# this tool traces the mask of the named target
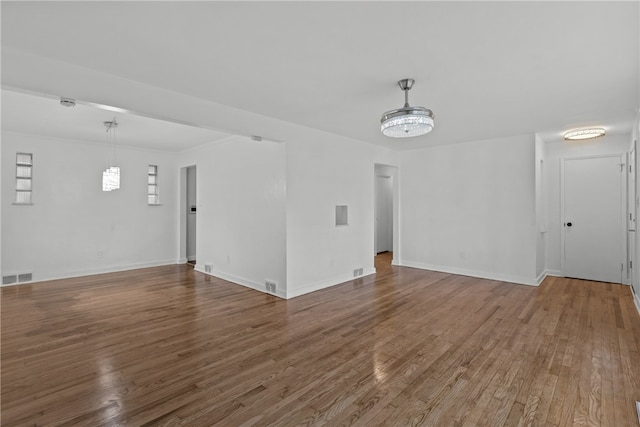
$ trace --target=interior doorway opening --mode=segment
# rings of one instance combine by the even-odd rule
[[[187,167],[186,176],[187,189],[186,206],[187,213],[186,220],[187,224],[186,241],[186,248],[187,262],[191,264],[195,265],[196,261],[196,252],[197,206],[196,192],[197,172],[196,166]]]
[[[375,219],[374,230],[374,251],[376,270],[381,266],[393,264],[398,258],[397,247],[398,212],[397,207],[397,167],[388,165],[376,164],[374,170],[374,215]]]
[[[197,254],[196,250],[197,246],[196,242],[197,236],[197,169],[195,165],[180,168],[180,235],[179,262],[184,263],[188,263],[195,266],[196,264]]]

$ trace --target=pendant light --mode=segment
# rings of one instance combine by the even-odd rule
[[[104,126],[106,127],[107,143],[113,143],[113,154],[112,161],[108,165],[107,169],[103,172],[102,185],[103,191],[110,191],[120,189],[120,167],[115,166],[116,154],[116,140],[115,129],[117,128],[118,124],[115,118],[111,121],[105,121]]]
[[[381,119],[381,131],[385,136],[397,138],[412,137],[426,134],[432,131],[434,126],[434,116],[431,110],[423,107],[410,107],[408,100],[408,92],[412,87],[415,81],[412,79],[403,79],[397,82],[400,87],[405,93],[405,103],[402,108],[391,110],[384,113]]]

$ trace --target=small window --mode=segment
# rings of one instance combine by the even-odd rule
[[[16,158],[16,189],[15,204],[32,204],[32,170],[33,166],[32,159],[33,155],[30,153],[17,153]]]
[[[159,199],[158,176],[158,165],[148,165],[148,205],[159,205]]]

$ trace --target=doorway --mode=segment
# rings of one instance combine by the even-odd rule
[[[186,168],[186,213],[186,224],[187,228],[186,233],[186,248],[187,262],[195,265],[196,261],[196,250],[197,210],[196,188],[197,178],[197,170],[195,165]]]
[[[196,261],[197,214],[197,167],[194,165],[180,168],[180,191],[179,214],[179,228],[180,232],[179,249],[179,262],[195,265]]]
[[[376,241],[375,246],[376,250],[376,254],[393,251],[393,179],[391,176],[377,175],[376,178]]]
[[[376,265],[382,260],[386,264],[391,265],[397,258],[396,248],[397,236],[397,214],[395,193],[394,189],[397,188],[397,168],[392,166],[376,164],[374,175],[374,255],[376,255]]]
[[[626,275],[626,223],[625,218],[626,182],[626,154],[562,159],[562,199],[563,275],[569,277],[615,283],[625,283]]]

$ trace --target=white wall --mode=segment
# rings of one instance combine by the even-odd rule
[[[374,273],[374,163],[397,165],[397,153],[354,140],[318,131],[310,130],[299,138],[286,144],[287,156],[287,270],[288,283],[287,296],[292,297],[353,279],[353,270],[363,268],[363,275]],[[348,205],[348,226],[335,226],[335,205]]]
[[[306,128],[296,140],[283,143],[253,141],[248,137],[234,136],[222,142],[211,143],[180,154],[179,166],[197,165],[197,191],[198,209],[197,232],[197,269],[204,272],[206,263],[213,266],[212,275],[265,292],[265,279],[278,282],[277,295],[289,298],[353,279],[354,268],[363,268],[363,275],[373,273],[374,193],[374,163],[397,164],[397,153],[357,141]],[[335,205],[347,205],[349,210],[349,226],[335,227]]]
[[[539,135],[535,135],[535,198],[536,220],[536,275],[539,284],[546,275],[546,201],[545,196],[546,192],[545,169],[546,165],[545,152],[545,145],[544,141]]]
[[[211,143],[179,154],[179,166],[197,165],[197,263],[196,270],[204,272],[206,263],[213,266],[211,274],[242,285],[265,291],[265,278],[278,282],[278,295],[285,297],[287,288],[285,260],[286,260],[285,238],[286,221],[285,144],[264,141],[257,142],[245,137],[233,136],[222,142]]]
[[[3,167],[3,160],[2,160],[5,156],[2,155],[2,142],[3,136],[0,135],[0,203],[3,203],[1,197],[4,193],[3,184],[4,180],[3,179],[3,170],[6,170]],[[0,278],[5,275],[3,274],[2,261],[2,246],[1,242],[3,241],[2,234],[2,213],[3,209],[0,205]],[[2,129],[1,124],[1,119],[2,113],[0,115],[0,129]],[[1,113],[1,106],[0,108],[0,113]]]
[[[398,262],[403,265],[528,284],[537,284],[536,260],[535,173],[535,151],[533,134],[435,147],[421,150],[403,152],[401,164],[402,188],[401,199],[401,258]]]
[[[103,193],[101,185],[102,174],[108,159],[108,151],[104,144],[77,142],[2,132],[2,257],[3,275],[33,272],[34,281],[171,263],[175,263],[177,255],[176,210],[176,182],[170,174],[176,167],[172,157],[166,153],[117,146],[117,164],[121,169],[121,189]],[[15,152],[33,152],[33,205],[14,205],[15,171]],[[149,164],[158,164],[161,206],[147,205],[147,173]]]
[[[546,218],[547,222],[546,245],[546,269],[550,274],[561,275],[561,181],[561,159],[567,157],[575,157],[622,153],[628,152],[630,135],[606,135],[597,139],[578,142],[552,142],[546,143],[545,152],[545,172],[547,209]]]
[[[638,198],[638,192],[640,189],[640,173],[638,173],[638,167],[640,164],[638,152],[639,147],[637,142],[640,138],[640,112],[638,112],[633,127],[629,146],[631,150],[635,145],[636,151],[636,161],[635,165],[636,177],[635,190],[636,188],[635,200],[630,200],[629,203],[635,203],[636,211],[635,252],[635,259],[632,259],[634,267],[632,271],[631,283],[634,293],[634,298],[639,314],[640,312],[640,238],[637,217],[638,213],[640,213],[640,198]]]

